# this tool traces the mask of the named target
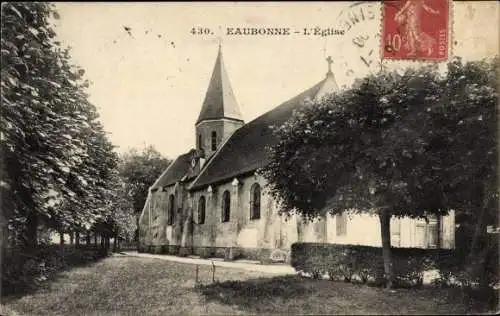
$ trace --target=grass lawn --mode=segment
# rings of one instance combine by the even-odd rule
[[[36,292],[22,297],[11,297],[3,298],[0,314],[9,316],[9,311],[14,315],[121,315],[236,314],[426,314],[441,314],[462,313],[466,311],[459,297],[451,295],[450,291],[434,289],[408,290],[397,290],[393,293],[377,288],[345,283],[304,279],[297,276],[267,276],[262,273],[229,268],[216,267],[215,276],[219,283],[211,284],[212,274],[210,266],[199,266],[199,277],[204,286],[195,288],[195,266],[155,259],[114,256],[85,267],[76,268],[62,273],[55,279]]]

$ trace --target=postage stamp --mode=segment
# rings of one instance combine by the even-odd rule
[[[382,52],[381,54],[383,59],[397,59],[430,60],[439,61],[448,59],[449,35],[449,0],[434,0],[430,1],[420,0],[393,0],[383,2],[382,33],[381,40]]]

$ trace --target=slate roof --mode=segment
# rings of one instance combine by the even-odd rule
[[[265,147],[275,144],[277,140],[269,126],[279,126],[292,116],[293,110],[302,108],[306,99],[314,100],[322,96],[327,93],[338,91],[338,87],[332,73],[328,72],[326,78],[312,87],[257,118],[238,129],[231,136],[214,155],[191,185],[189,189],[196,189],[216,183],[229,180],[239,175],[252,172],[266,165],[268,161]]]
[[[215,63],[210,81],[200,113],[196,123],[197,124],[204,120],[226,118],[243,121],[238,104],[235,97],[224,65],[221,48],[219,47],[218,55]]]
[[[193,149],[188,152],[178,157],[172,162],[151,187],[151,189],[160,189],[166,186],[174,184],[178,181],[182,180],[186,181],[192,179],[196,176],[195,170],[191,166],[191,159],[197,156],[197,151]]]

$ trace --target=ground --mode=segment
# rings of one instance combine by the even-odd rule
[[[394,314],[441,314],[464,313],[465,309],[459,297],[450,295],[451,291],[442,289],[397,290],[391,293],[383,289],[360,285],[324,280],[312,280],[293,275],[280,276],[232,268],[216,267],[215,274],[216,283],[212,283],[212,266],[199,265],[199,279],[204,286],[196,286],[196,265],[149,258],[140,258],[128,256],[113,256],[85,267],[76,268],[62,273],[55,279],[36,292],[22,297],[3,299],[0,314],[25,315],[114,315],[243,314]]]

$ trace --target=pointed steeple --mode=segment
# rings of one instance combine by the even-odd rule
[[[238,104],[234,95],[225,67],[222,54],[221,43],[219,43],[219,50],[208,88],[205,97],[200,114],[195,124],[197,124],[205,120],[222,119],[222,118],[238,120],[239,121],[243,121]]]

